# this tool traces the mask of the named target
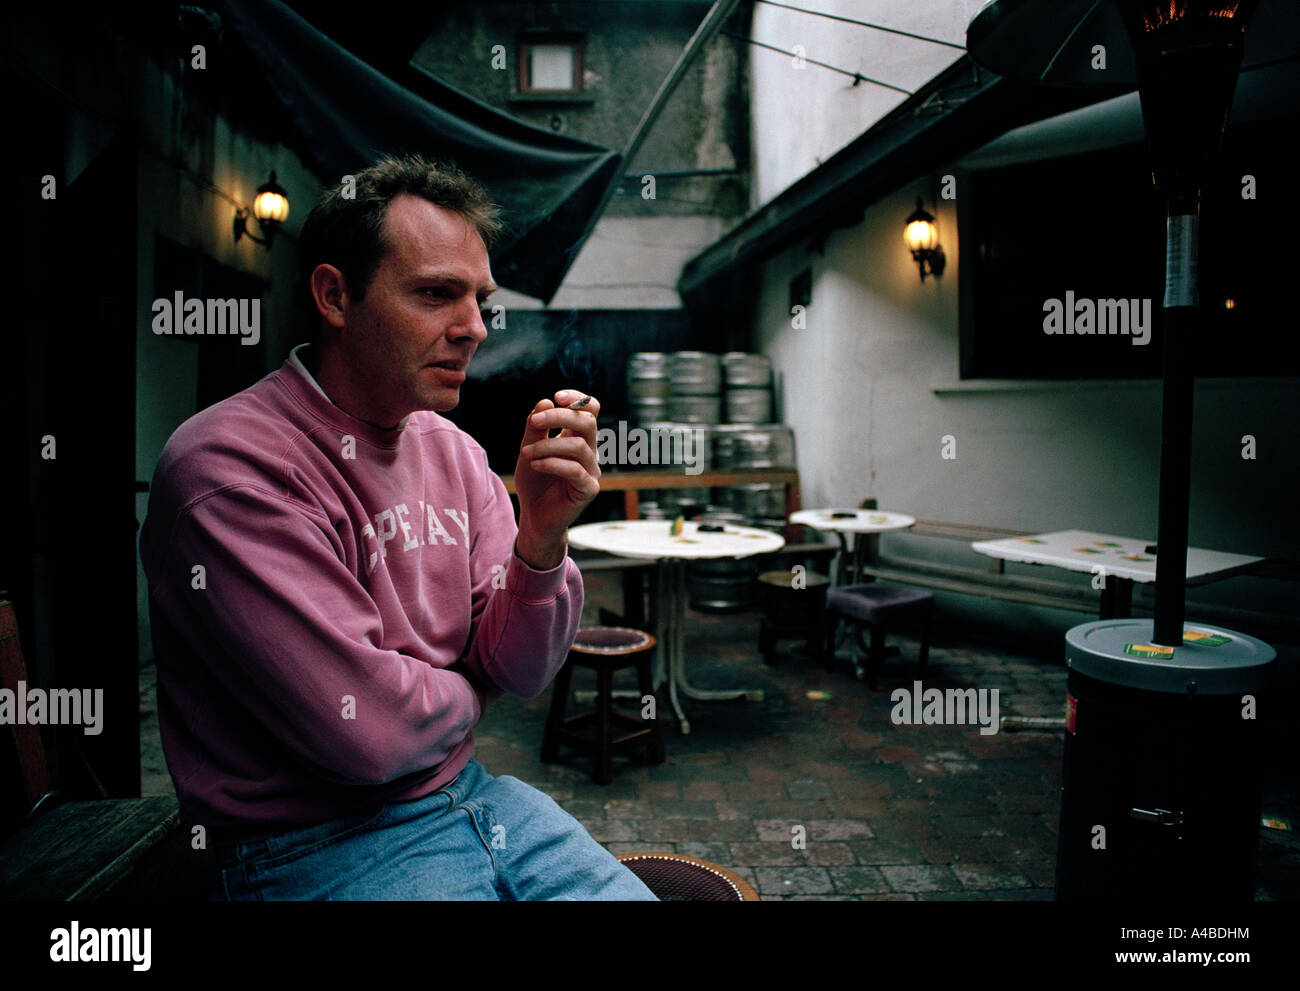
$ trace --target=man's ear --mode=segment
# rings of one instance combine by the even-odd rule
[[[344,305],[348,295],[345,278],[341,270],[334,266],[322,263],[313,270],[310,279],[311,294],[322,319],[332,328],[341,329],[344,323]]]

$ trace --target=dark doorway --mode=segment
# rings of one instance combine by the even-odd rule
[[[85,712],[80,725],[43,726],[42,734],[55,786],[74,795],[123,797],[139,795],[139,735],[135,567],[134,440],[136,261],[136,163],[134,150],[126,142],[111,141],[96,152],[78,151],[91,160],[79,170],[64,142],[69,112],[58,98],[27,81],[15,80],[16,132],[24,135],[6,158],[7,187],[15,191],[17,227],[9,236],[22,249],[10,265],[14,320],[4,342],[6,462],[5,504],[10,525],[0,566],[0,585],[15,603],[30,688],[103,691],[98,733],[87,733]]]

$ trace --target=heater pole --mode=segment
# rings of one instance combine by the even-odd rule
[[[1166,281],[1164,304],[1164,365],[1161,461],[1159,482],[1155,604],[1153,639],[1156,644],[1178,647],[1183,645],[1194,385],[1193,364],[1199,318],[1196,278],[1198,238],[1198,215],[1196,205],[1171,199],[1167,226]]]

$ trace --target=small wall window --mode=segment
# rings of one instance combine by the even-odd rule
[[[519,92],[524,93],[580,93],[583,88],[583,58],[584,36],[580,34],[536,33],[521,37],[519,41]]]

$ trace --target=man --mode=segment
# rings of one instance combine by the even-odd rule
[[[438,414],[456,407],[467,364],[487,333],[479,310],[494,289],[486,246],[497,229],[496,210],[477,183],[455,170],[407,157],[384,160],[356,175],[355,197],[329,192],[304,224],[299,242],[308,291],[322,330],[319,345],[295,348],[285,365],[252,387],[196,415],[177,429],[160,458],[140,546],[149,581],[163,746],[186,818],[214,836],[222,868],[216,899],[653,899],[651,892],[548,797],[508,775],[493,779],[473,758],[472,730],[493,695],[537,696],[561,667],[578,627],[583,596],[580,573],[567,555],[566,529],[599,490],[595,444],[597,400],[573,410],[582,393],[566,389],[536,403],[526,421],[515,476],[520,506],[518,526],[509,497],[478,443]]]

